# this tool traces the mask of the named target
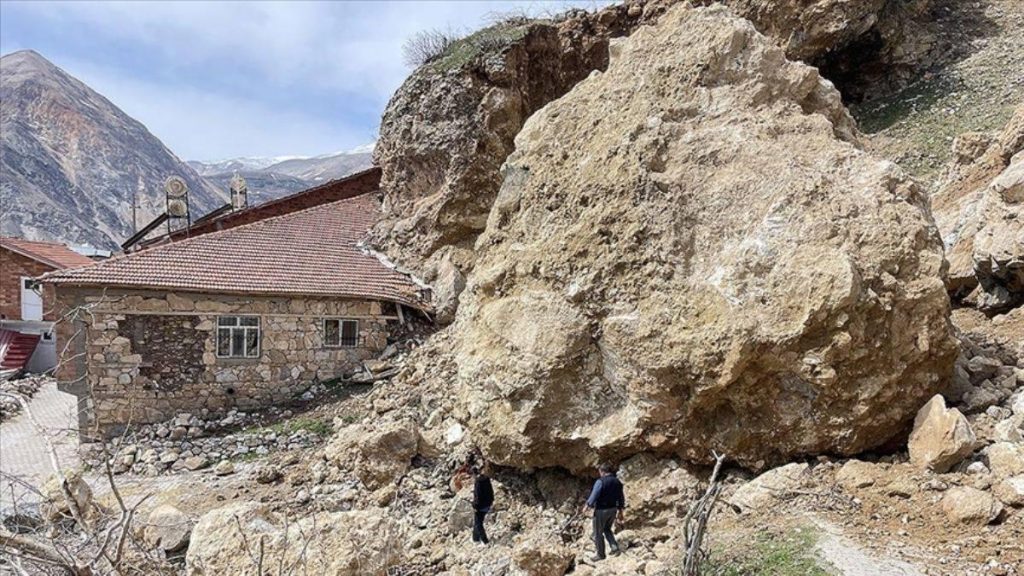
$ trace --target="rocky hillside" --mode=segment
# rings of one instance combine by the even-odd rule
[[[0,99],[2,103],[2,137],[0,159],[0,234],[27,238],[91,244],[114,249],[132,233],[132,196],[138,192],[138,219],[141,226],[164,210],[163,182],[168,176],[178,175],[188,182],[192,207],[196,217],[223,204],[226,197],[180,160],[143,126],[93,90],[31,50],[6,55],[0,62]]]
[[[236,172],[245,178],[248,187],[250,203],[258,203],[279,198],[333,179],[341,178],[372,167],[372,145],[350,151],[310,157],[260,158],[243,158],[212,162],[189,161],[188,164],[220,190],[227,191],[232,177]]]

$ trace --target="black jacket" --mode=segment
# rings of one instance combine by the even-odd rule
[[[494,502],[494,494],[490,478],[480,473],[476,478],[474,485],[473,502],[473,509],[480,510],[490,508]]]
[[[609,509],[614,508],[623,509],[625,505],[624,492],[622,483],[614,474],[606,476],[603,476],[596,481],[590,496],[587,501],[587,506],[596,509]]]

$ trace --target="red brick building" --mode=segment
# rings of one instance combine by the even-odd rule
[[[32,287],[34,279],[48,272],[91,265],[94,261],[71,250],[62,244],[32,241],[14,238],[0,237],[0,320],[21,321],[54,321],[53,313],[54,291],[52,286],[43,287],[41,293]]]

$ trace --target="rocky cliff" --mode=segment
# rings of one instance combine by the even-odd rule
[[[93,90],[31,50],[5,55],[0,62],[0,99],[2,103],[2,134],[0,160],[0,233],[24,238],[86,243],[113,249],[132,233],[132,194],[138,193],[138,219],[140,227],[164,210],[163,181],[175,174],[187,180],[193,218],[224,204],[225,197],[180,160],[143,126]]]

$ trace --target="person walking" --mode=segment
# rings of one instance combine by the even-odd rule
[[[607,463],[601,463],[598,468],[600,476],[596,481],[589,497],[585,504],[584,509],[589,508],[593,510],[593,538],[596,548],[596,555],[590,559],[596,561],[605,560],[605,540],[607,540],[612,555],[617,555],[621,552],[612,530],[616,517],[621,522],[624,516],[625,501],[623,485],[616,475],[614,467]]]
[[[484,520],[494,503],[494,493],[490,478],[487,474],[488,470],[486,465],[483,470],[477,466],[472,466],[472,472],[474,479],[473,501],[474,517],[472,540],[485,545],[489,542],[484,526]]]

